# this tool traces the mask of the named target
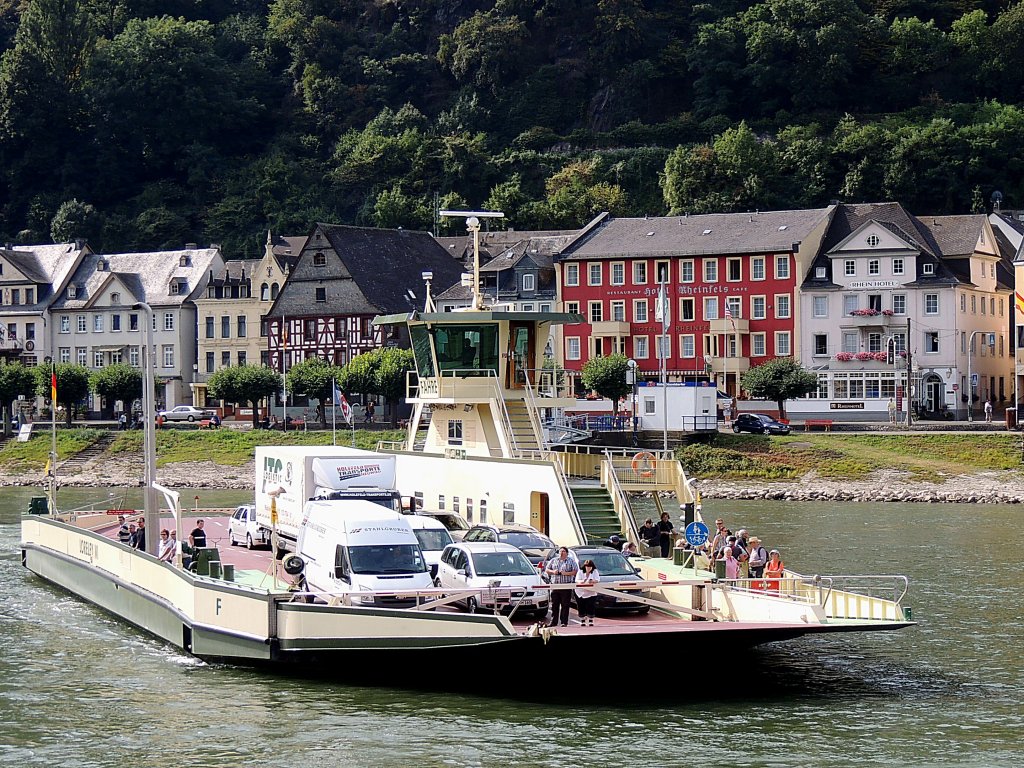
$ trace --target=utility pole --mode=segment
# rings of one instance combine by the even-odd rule
[[[907,322],[906,351],[906,368],[907,380],[905,396],[907,405],[907,428],[909,429],[912,425],[911,381],[912,359],[911,346],[911,320],[908,315]]]

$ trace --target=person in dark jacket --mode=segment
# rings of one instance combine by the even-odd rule
[[[659,536],[659,542],[661,550],[661,557],[667,558],[671,549],[672,541],[672,535],[674,527],[668,512],[662,512],[658,526]]]

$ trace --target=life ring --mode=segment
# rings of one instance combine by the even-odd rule
[[[645,451],[641,451],[634,455],[631,464],[633,471],[641,477],[647,478],[653,476],[656,468],[657,459],[652,453]]]

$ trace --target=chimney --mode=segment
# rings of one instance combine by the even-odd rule
[[[85,240],[80,238],[75,238],[75,250],[82,250],[85,246]]]
[[[189,243],[185,243],[185,249],[188,250],[196,250],[197,248],[197,243],[193,242]]]

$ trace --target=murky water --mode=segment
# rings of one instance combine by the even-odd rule
[[[506,681],[530,677],[530,669],[509,669],[497,653],[491,668],[433,670],[442,693],[351,687],[329,680],[296,679],[198,662],[31,576],[20,566],[18,517],[32,491],[0,489],[0,764],[27,766],[438,766],[892,766],[990,766],[1015,763],[1024,751],[1024,674],[1020,637],[1024,629],[1016,529],[1024,510],[1013,506],[803,504],[710,502],[704,512],[724,517],[734,530],[742,524],[782,551],[788,565],[805,573],[905,573],[912,578],[909,599],[921,626],[901,632],[811,638],[767,647],[736,657],[687,658],[670,647],[653,647],[645,658],[583,658],[556,679],[536,681],[536,696],[501,697]],[[463,675],[494,676],[494,698],[443,692],[443,679]],[[202,507],[242,502],[246,494],[200,492]],[[65,505],[95,499],[105,506],[105,491],[66,491]],[[587,680],[585,696],[574,693]]]

